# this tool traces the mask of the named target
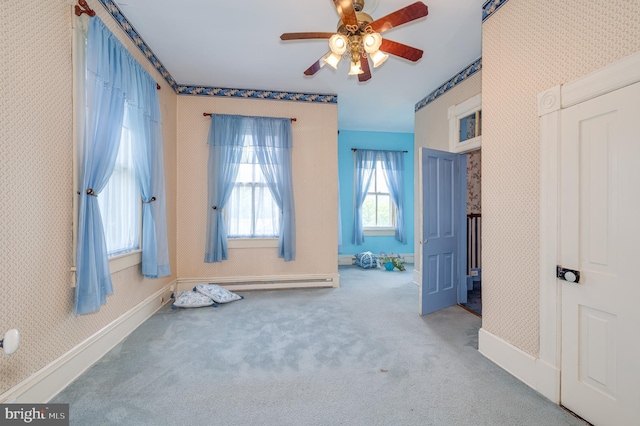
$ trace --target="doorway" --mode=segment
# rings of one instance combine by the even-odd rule
[[[481,190],[481,149],[466,153],[466,161],[467,165],[466,176],[466,255],[467,261],[466,274],[467,296],[466,301],[460,301],[459,305],[479,316],[482,316],[482,237]]]
[[[423,234],[421,239],[422,277],[420,296],[420,314],[424,315],[457,304],[477,315],[481,315],[481,235],[480,150],[460,154],[425,148],[421,148],[421,167],[423,226]],[[467,174],[468,170],[472,177],[468,183]]]

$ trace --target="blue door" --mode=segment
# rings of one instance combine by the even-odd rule
[[[422,148],[423,215],[422,256],[422,277],[420,314],[424,315],[454,305],[459,302],[466,302],[466,274],[465,270],[466,254],[466,220],[466,155],[462,155],[430,149]]]

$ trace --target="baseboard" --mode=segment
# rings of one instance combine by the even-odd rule
[[[528,354],[482,328],[479,331],[479,352],[515,377],[555,403],[559,403],[560,377],[560,370],[549,364]]]
[[[295,289],[298,288],[316,288],[339,287],[339,274],[306,274],[292,275],[268,276],[217,277],[189,278],[179,279],[177,287],[178,291],[191,290],[196,284],[205,283],[216,283],[232,291],[251,290]]]
[[[166,303],[170,301],[171,289],[175,283],[170,283],[100,330],[70,350],[0,396],[0,403],[46,403],[54,397],[132,332]]]

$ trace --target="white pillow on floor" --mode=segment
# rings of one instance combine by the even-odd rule
[[[209,306],[217,306],[214,300],[201,293],[194,291],[180,291],[171,296],[175,296],[175,301],[172,306],[173,309],[180,307],[183,308],[189,308]]]
[[[212,299],[217,303],[228,303],[234,301],[243,299],[244,297],[236,294],[220,286],[213,284],[199,284],[195,286],[194,290]]]

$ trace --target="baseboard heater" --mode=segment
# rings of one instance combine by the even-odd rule
[[[285,278],[280,278],[268,277],[262,278],[258,277],[242,278],[235,277],[226,279],[216,278],[188,279],[178,280],[178,290],[185,290],[192,289],[196,284],[205,283],[217,284],[230,290],[261,290],[284,289],[307,288],[318,288],[339,287],[338,275],[335,276],[329,276],[298,278],[291,277]]]

